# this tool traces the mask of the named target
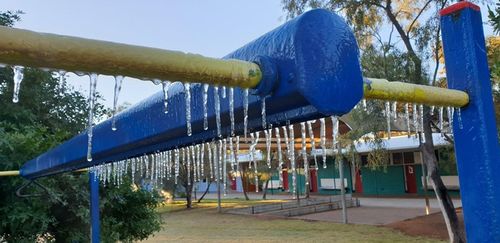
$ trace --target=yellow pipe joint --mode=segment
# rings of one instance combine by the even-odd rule
[[[438,106],[463,107],[469,103],[469,97],[467,93],[462,91],[431,86],[420,85],[400,82],[391,82],[381,79],[366,78],[364,85],[364,97],[367,99],[375,99],[422,104]]]
[[[0,171],[0,177],[13,176],[19,176],[19,172],[18,170],[14,170],[12,171]]]
[[[36,32],[6,27],[0,27],[0,63],[14,65],[87,73],[94,73],[115,76],[119,75],[151,80],[164,80],[190,82],[199,82],[217,85],[234,86],[245,88],[255,88],[263,76],[260,69],[255,63],[231,59],[227,60],[205,57],[200,55],[118,43]]]

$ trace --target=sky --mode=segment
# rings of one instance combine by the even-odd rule
[[[194,53],[212,57],[222,57],[284,23],[286,17],[283,11],[279,0],[256,0],[248,1],[236,0],[202,1],[187,0],[183,1],[167,1],[151,0],[147,1],[117,0],[100,1],[96,0],[76,1],[48,0],[44,1],[36,0],[1,0],[0,7],[2,11],[9,10],[21,10],[25,13],[15,27],[29,30],[110,41]],[[156,86],[150,82],[125,77],[119,99],[119,103],[127,102],[133,104],[161,90],[161,86]],[[104,96],[106,106],[113,107],[114,78],[100,75],[96,90]],[[78,89],[86,92],[89,81],[87,77],[79,77],[70,73],[67,81]]]
[[[25,13],[15,27],[36,31],[96,39],[200,54],[211,57],[221,57],[237,49],[245,44],[284,23],[286,19],[280,0],[254,0],[250,1],[236,0],[203,1],[185,0],[181,1],[163,0],[136,1],[128,0],[97,0],[75,1],[51,0],[1,0],[0,10],[21,10]],[[119,99],[119,103],[127,102],[133,104],[161,90],[161,86],[156,86],[150,82],[129,78],[125,78]],[[111,108],[113,103],[114,78],[106,76],[99,76],[97,89],[105,98],[104,104]],[[70,84],[86,93],[88,89],[89,81],[87,77],[79,77],[71,73],[67,80]],[[487,35],[492,33],[490,26],[485,25],[485,31]],[[483,17],[486,21],[486,7],[482,6]]]

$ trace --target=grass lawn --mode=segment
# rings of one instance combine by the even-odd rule
[[[348,225],[326,222],[317,222],[289,219],[278,219],[274,218],[242,215],[220,214],[215,210],[216,200],[206,200],[205,203],[195,204],[193,209],[188,210],[184,209],[184,203],[180,202],[160,207],[158,211],[162,214],[163,224],[163,230],[145,242],[185,241],[192,242],[438,242],[438,241],[424,238],[407,236],[397,231],[382,227],[363,225]],[[268,200],[264,201],[254,200],[248,202],[237,199],[223,200],[223,208],[238,207],[266,202],[276,202],[280,200]]]

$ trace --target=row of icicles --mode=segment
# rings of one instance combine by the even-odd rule
[[[201,154],[205,151],[211,152],[216,143],[225,149],[218,151],[227,151],[226,147],[229,143],[231,161],[236,162],[232,171],[233,173],[238,165],[236,155],[239,150],[239,136],[235,136],[234,111],[234,88],[230,88],[214,86],[213,92],[217,134],[220,140],[216,142],[193,146],[166,152],[160,152],[150,156],[146,155],[138,158],[134,158],[108,165],[99,165],[100,171],[107,171],[113,168],[120,168],[125,171],[144,169],[139,161],[143,162],[147,171],[148,164],[152,164],[149,168],[161,167],[170,168],[176,164],[171,161],[180,161],[189,165],[192,161],[197,161],[198,156],[191,158],[183,155],[184,153]],[[391,139],[391,120],[400,117],[404,117],[408,134],[411,133],[411,122],[415,132],[423,132],[423,105],[411,104],[404,104],[404,115],[399,115],[397,109],[397,102],[387,102],[385,104],[385,115],[387,119],[388,138]],[[92,145],[94,120],[93,115],[96,98],[97,73],[88,74],[90,78],[88,105],[88,137],[87,160],[92,162]],[[268,165],[270,168],[270,148],[272,133],[277,143],[281,142],[279,128],[269,128],[266,123],[266,98],[261,98],[261,107],[262,125],[266,140]],[[288,132],[286,126],[282,128],[287,150],[286,154],[292,170],[292,184],[296,185],[295,157],[294,146],[289,145],[295,142],[293,132],[293,125],[289,125]],[[231,125],[231,137],[222,140],[221,128],[220,99],[229,99],[229,113]],[[301,153],[304,161],[304,167],[305,173],[309,170],[306,148],[306,125],[308,129],[312,148],[315,148],[314,134],[311,125],[316,121],[300,122],[302,135],[302,149]],[[186,128],[188,137],[192,135],[191,122],[191,84],[185,82],[184,87],[186,113]],[[112,130],[116,131],[116,120],[115,115],[124,76],[115,76],[112,123]],[[14,89],[13,102],[18,102],[20,86],[23,78],[23,66],[13,66]],[[320,146],[322,150],[323,166],[326,166],[326,151],[325,118],[319,119],[321,124],[320,137]],[[257,163],[254,157],[255,149],[259,140],[260,132],[250,133],[251,140],[250,153],[255,174],[257,174]],[[248,102],[249,90],[244,88],[243,93],[244,121],[244,130],[245,142],[247,141],[248,109]],[[203,94],[204,130],[208,130],[208,109],[207,105],[209,85],[203,83]],[[168,114],[168,91],[172,83],[168,81],[153,80],[152,82],[157,85],[161,84],[164,96],[164,112]],[[166,169],[166,173],[160,169],[145,173],[157,181],[168,176],[172,170]],[[208,155],[212,161],[219,161],[217,168],[226,168],[221,163],[226,160],[226,152],[217,152],[213,150],[212,154],[220,154],[218,158]],[[338,121],[337,117],[332,117],[333,130],[332,134],[333,144],[336,144],[338,133]],[[280,184],[282,180],[283,159],[280,146],[278,146],[278,158],[279,164]],[[439,128],[443,134],[445,121],[443,117],[444,107],[439,107]],[[455,110],[452,106],[446,108],[449,127],[452,128],[452,118]],[[59,75],[61,86],[65,81],[66,71],[60,71]],[[460,107],[457,112],[459,127],[462,127]],[[204,162],[197,162],[193,164],[194,168],[203,167]],[[194,178],[199,181],[204,174],[196,173]],[[368,112],[366,100],[362,100],[363,109]],[[101,173],[100,178],[109,181],[110,177]],[[315,166],[317,169],[316,153],[313,153]],[[236,153],[233,149],[233,141],[236,141]],[[113,174],[117,178],[119,174],[113,169]],[[431,113],[434,113],[435,107],[431,106]],[[308,182],[308,173],[306,173],[306,185]],[[410,109],[411,105],[412,114],[410,119]],[[257,175],[254,180],[258,183]],[[221,171],[220,175],[227,173]],[[75,73],[81,76],[83,73]],[[178,172],[178,168],[172,171]],[[227,176],[219,176],[220,179]],[[120,178],[113,181],[121,181]],[[210,173],[211,179],[214,174]],[[149,157],[156,158],[148,160]],[[132,166],[127,167],[128,163]]]
[[[240,170],[239,156],[240,146],[245,141],[240,141],[240,136],[234,136],[214,141],[166,151],[158,151],[153,154],[145,154],[141,156],[114,162],[106,163],[92,167],[101,182],[105,185],[111,184],[121,186],[126,175],[134,182],[137,178],[147,178],[155,188],[161,188],[165,180],[172,180],[178,184],[182,169],[187,185],[205,180],[222,183],[225,196],[227,192],[227,181],[229,174],[234,181]],[[314,165],[312,169],[318,170],[319,164],[318,154],[312,124],[317,123],[315,120],[300,123],[301,139],[301,151],[295,151],[296,139],[294,132],[294,124],[264,130],[266,150],[265,160],[267,169],[278,171],[279,177],[279,186],[283,188],[283,171],[289,167],[285,163],[285,159],[289,161],[292,177],[292,194],[295,198],[297,185],[297,161],[296,154],[302,157],[306,185],[308,185],[310,168],[308,156],[313,156]],[[261,131],[250,133],[249,162],[248,169],[253,170],[257,193],[259,189],[259,179],[258,175],[259,161],[256,157],[258,151],[256,146],[259,144]],[[326,126],[325,118],[320,118],[320,138],[321,160],[323,168],[327,168],[326,157],[327,159]],[[338,139],[339,131],[339,119],[332,115],[332,135],[331,149],[334,149]],[[274,140],[277,150],[277,164],[274,169],[271,157],[271,148]],[[310,151],[307,150],[307,142],[309,138]],[[228,174],[228,163],[230,170]]]

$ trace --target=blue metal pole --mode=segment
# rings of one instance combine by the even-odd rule
[[[497,136],[497,130],[492,95],[492,89],[488,67],[484,35],[479,7],[469,2],[460,2],[441,11],[441,17],[442,35],[448,84],[449,88],[463,90],[469,94],[470,102],[467,106],[461,109],[461,119],[458,112],[455,112],[453,130],[455,141],[455,151],[458,168],[461,193],[467,240],[471,242],[500,242],[500,178],[497,174],[500,170],[500,148]]]
[[[90,195],[90,202],[91,224],[91,242],[94,243],[99,243],[100,241],[100,228],[99,205],[99,182],[97,176],[94,171],[89,173]]]

